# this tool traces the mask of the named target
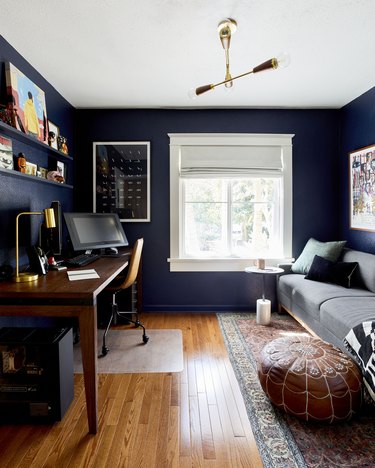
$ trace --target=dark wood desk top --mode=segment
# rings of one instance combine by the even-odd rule
[[[69,281],[67,273],[70,270],[54,271],[50,271],[44,276],[39,276],[38,280],[31,282],[19,283],[11,281],[0,282],[0,304],[6,299],[16,299],[20,300],[27,299],[53,299],[57,302],[61,299],[74,301],[75,300],[82,300],[90,302],[95,301],[96,297],[127,265],[129,260],[129,256],[122,256],[124,257],[101,258],[86,266],[75,270],[95,269],[100,278],[96,279]]]

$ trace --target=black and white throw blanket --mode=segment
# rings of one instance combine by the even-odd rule
[[[354,356],[361,369],[363,376],[366,388],[374,403],[375,399],[375,321],[368,321],[360,324],[351,329],[344,339],[344,343],[347,348]]]

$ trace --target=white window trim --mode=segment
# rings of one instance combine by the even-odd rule
[[[181,147],[186,146],[278,146],[282,152],[284,188],[284,211],[283,242],[284,258],[266,258],[267,265],[272,265],[291,260],[292,252],[292,139],[295,134],[238,134],[234,133],[226,134],[219,133],[209,134],[204,133],[194,134],[186,134],[168,134],[170,141],[170,256],[169,260],[171,272],[192,271],[244,271],[245,267],[253,264],[254,258],[243,259],[245,258],[200,259],[182,258],[180,254],[182,250],[180,228],[182,224],[180,206],[182,195],[180,180],[180,167]]]

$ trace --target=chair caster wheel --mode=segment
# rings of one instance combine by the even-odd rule
[[[100,357],[103,357],[107,355],[109,351],[109,348],[104,346],[102,348],[102,353]]]
[[[143,343],[145,344],[149,341],[149,337],[147,335],[143,335]]]

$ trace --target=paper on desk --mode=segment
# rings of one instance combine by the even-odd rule
[[[69,280],[72,281],[79,280],[92,279],[99,278],[99,276],[95,269],[89,269],[85,270],[77,270],[71,271],[71,270],[67,272]]]

